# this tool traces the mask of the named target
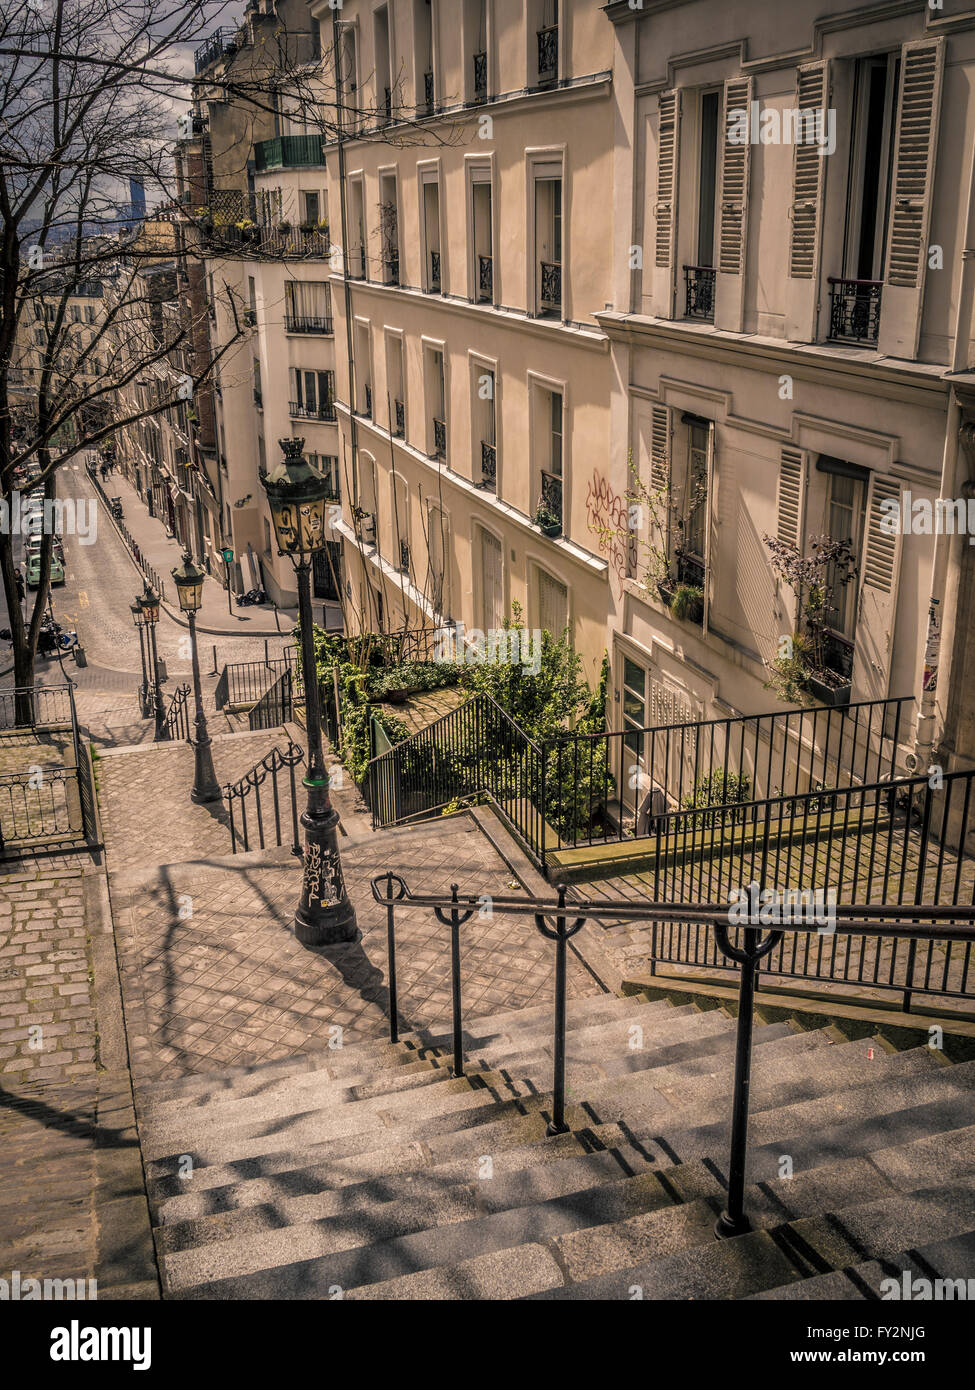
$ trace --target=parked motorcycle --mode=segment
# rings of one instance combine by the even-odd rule
[[[255,588],[241,595],[237,599],[238,605],[243,606],[259,605],[263,604],[268,600],[265,591],[259,588]]]
[[[112,515],[116,520],[120,521],[124,520],[123,505],[120,497],[115,497],[109,498],[109,502]]]

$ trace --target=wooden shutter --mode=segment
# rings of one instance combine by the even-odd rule
[[[749,112],[753,89],[752,79],[746,76],[727,81],[724,88],[723,137],[719,142],[722,151],[718,205],[719,244],[717,264],[715,311],[715,327],[732,331],[741,331],[743,319],[745,241],[746,237],[751,143],[734,144],[728,142],[729,112],[741,110]]]
[[[674,300],[680,124],[680,91],[673,90],[660,93],[658,100],[659,122],[658,130],[655,216],[654,281],[654,308],[664,317],[672,317]]]
[[[825,151],[815,142],[797,142],[794,146],[794,167],[786,309],[786,335],[790,341],[814,341],[816,334],[822,230],[822,214],[826,159]],[[826,111],[830,98],[829,61],[823,61],[798,67],[795,106],[800,111]]]
[[[783,447],[781,451],[777,501],[776,537],[780,541],[803,550],[804,509],[806,480],[805,458],[802,451],[793,447]],[[788,595],[785,602],[786,609],[792,622],[797,620],[797,598],[793,595]]]
[[[900,515],[900,482],[885,475],[871,474],[866,509],[866,531],[861,562],[860,598],[856,632],[851,696],[855,700],[885,699],[889,692],[890,662],[895,621],[901,547],[900,525],[892,526],[886,511],[894,502]]]
[[[568,597],[566,587],[543,570],[537,570],[539,616],[539,626],[543,631],[547,631],[556,639],[560,637],[565,629],[568,619]]]
[[[928,243],[944,62],[944,38],[905,43],[902,48],[900,85],[898,96],[897,129],[893,167],[885,284],[882,296],[879,351],[902,357],[916,357],[920,327],[922,294],[927,263]]]
[[[714,538],[717,522],[717,493],[715,469],[715,425],[712,420],[708,425],[706,470],[705,525],[705,567],[702,630],[706,635],[709,626],[710,608],[714,592],[713,577]]]
[[[671,448],[672,428],[670,407],[653,404],[651,412],[650,453],[650,489],[653,495],[656,518],[650,517],[650,545],[669,558],[669,535],[670,521],[669,510],[671,495]]]
[[[485,632],[502,627],[504,616],[503,587],[503,555],[501,542],[491,533],[482,529],[480,533],[481,565],[481,615]]]

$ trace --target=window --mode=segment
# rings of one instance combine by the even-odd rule
[[[288,281],[285,285],[285,328],[288,333],[309,333],[332,334],[332,322],[329,284],[325,282],[299,281]]]
[[[400,274],[398,230],[398,205],[396,176],[392,173],[382,173],[380,177],[379,219],[384,283],[398,286]]]
[[[473,257],[473,292],[471,298],[478,303],[494,303],[492,211],[492,188],[489,175],[478,174],[471,186],[471,210]]]
[[[355,325],[357,409],[358,413],[371,418],[373,409],[372,396],[372,364],[371,341],[369,325],[358,321]]]
[[[473,473],[475,483],[486,490],[496,491],[497,479],[496,436],[496,380],[494,371],[476,362],[473,366],[473,385],[472,414],[474,422],[474,441],[475,462]],[[479,471],[477,464],[479,458]]]
[[[392,121],[392,105],[390,49],[390,32],[388,7],[384,5],[375,11],[373,20],[374,30],[374,53],[376,96],[375,104],[381,123]]]
[[[555,85],[559,76],[559,0],[533,0],[528,9],[529,23],[529,74],[535,78],[531,85],[538,86]]]
[[[431,0],[414,0],[415,107],[418,115],[433,113],[435,105],[435,85],[433,51],[433,21]]]
[[[533,444],[539,491],[536,523],[550,535],[557,535],[562,531],[563,513],[563,414],[564,402],[562,392],[537,385],[533,412]]]
[[[436,458],[445,459],[447,452],[446,421],[446,401],[444,355],[441,349],[427,348],[426,353],[426,386],[429,405],[429,430],[427,446],[427,452]]]
[[[639,761],[643,756],[643,739],[641,731],[648,726],[646,695],[647,674],[643,667],[624,656],[622,674],[622,704],[623,741],[627,749]]]
[[[681,514],[677,522],[682,535],[675,548],[678,583],[702,587],[704,582],[707,544],[706,535],[708,504],[708,453],[710,426],[708,422],[693,420],[688,422],[688,446],[686,483],[681,500]]]
[[[320,195],[318,191],[302,191],[302,225],[316,228],[320,220]]]
[[[422,190],[421,213],[423,221],[423,240],[426,256],[426,263],[424,269],[424,288],[429,293],[441,293],[442,283],[440,209],[439,184],[436,174],[428,174],[423,177]]]
[[[890,183],[896,123],[896,99],[900,59],[893,54],[862,59],[856,63],[854,78],[853,115],[851,130],[850,175],[843,272],[850,278],[876,281],[882,278],[890,195]]]
[[[335,421],[334,398],[334,373],[330,371],[311,371],[291,368],[292,394],[289,404],[290,414],[298,418],[307,418],[331,421]]]
[[[323,474],[329,484],[329,497],[334,500],[339,500],[341,496],[339,478],[338,457],[316,453],[306,452],[306,457],[309,464]]]
[[[561,637],[568,624],[568,592],[566,586],[543,570],[536,570],[538,628],[549,633],[556,638]]]
[[[562,313],[562,179],[560,168],[557,175],[535,174],[535,257],[536,261],[535,310],[538,315],[560,317]]]
[[[406,438],[406,415],[403,343],[400,337],[393,335],[387,335],[387,377],[389,396],[389,427],[395,437]]]
[[[252,362],[253,390],[253,399],[256,406],[263,409],[262,389],[260,359],[254,358]]]
[[[341,27],[339,39],[338,74],[340,100],[342,108],[339,115],[340,122],[347,130],[353,130],[357,127],[359,113],[358,108],[359,100],[357,75],[356,31],[354,25],[348,24]]]
[[[478,527],[480,558],[480,600],[479,623],[484,632],[497,631],[502,628],[505,616],[503,577],[503,550],[501,541],[485,529]]]
[[[350,278],[363,280],[366,276],[366,238],[362,179],[358,178],[349,180],[350,198],[350,244],[348,260]]]
[[[487,0],[464,0],[463,20],[467,52],[465,59],[465,100],[470,104],[487,100],[488,77],[487,28]]]
[[[447,612],[449,608],[449,588],[445,557],[449,554],[449,523],[447,513],[435,504],[428,508],[428,563],[427,596],[434,612],[439,615]]]
[[[824,531],[831,540],[849,542],[855,563],[859,563],[863,542],[866,496],[866,482],[863,478],[848,476],[844,473],[829,471],[827,477]],[[844,582],[834,566],[827,577],[831,610],[828,618],[832,640],[826,643],[826,663],[829,668],[844,676],[851,676],[853,661],[853,644],[856,630],[857,584],[853,578]],[[818,466],[830,468],[831,461],[820,458]]]
[[[264,543],[264,553],[271,556],[272,550],[271,528],[268,520],[264,517],[263,521]]]

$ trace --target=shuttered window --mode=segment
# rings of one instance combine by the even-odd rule
[[[538,625],[543,631],[547,631],[554,637],[559,638],[565,629],[568,621],[568,596],[566,586],[542,570],[537,570],[538,605]]]
[[[659,132],[657,158],[656,223],[655,265],[667,269],[672,264],[675,227],[676,195],[679,137],[680,96],[678,91],[660,93],[658,100],[659,114]]]
[[[900,507],[900,486],[895,480],[875,477],[872,488],[867,529],[867,537],[863,561],[863,583],[888,595],[893,589],[898,550],[899,538],[897,532],[883,524],[887,515],[882,504],[894,502]]]
[[[670,453],[671,437],[670,412],[668,407],[654,405],[652,409],[650,462],[651,466],[651,489],[655,492],[667,493],[670,483]]]
[[[894,160],[892,217],[888,252],[887,279],[890,284],[911,288],[918,287],[923,277],[922,262],[926,247],[944,59],[944,40],[936,40],[905,44],[902,53],[901,89],[899,107],[900,116]]]
[[[481,618],[484,632],[501,629],[504,617],[503,586],[503,555],[501,542],[490,532],[481,529],[480,534],[481,566]]]
[[[741,110],[749,111],[752,89],[751,78],[741,78],[725,83],[723,156],[720,195],[718,268],[724,274],[740,275],[742,271],[745,225],[747,207],[750,143],[734,144],[728,142],[729,112]]]
[[[802,540],[801,534],[803,505],[803,456],[801,451],[784,447],[781,454],[778,497],[777,538],[784,543],[801,548]]]
[[[818,258],[824,174],[826,161],[816,142],[797,140],[794,146],[794,177],[790,250],[790,277],[808,279],[815,275]],[[823,110],[828,102],[828,63],[820,62],[799,67],[797,75],[796,106],[801,112]]]

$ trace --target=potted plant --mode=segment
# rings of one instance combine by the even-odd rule
[[[685,583],[679,583],[673,591],[669,605],[670,611],[675,618],[692,623],[699,624],[703,618],[703,611],[704,593],[701,587]]]
[[[809,539],[809,553],[805,555],[793,544],[765,535],[763,539],[770,552],[773,571],[794,594],[797,601],[796,630],[781,640],[777,657],[770,665],[773,677],[766,685],[789,703],[804,703],[810,698],[826,705],[844,705],[849,703],[851,683],[850,675],[832,668],[828,659],[830,647],[836,644],[832,636],[833,620],[837,613],[836,592],[855,580],[858,572],[849,540],[836,541],[825,535]]]
[[[562,532],[562,524],[561,519],[547,504],[544,499],[540,498],[532,521],[547,537],[557,537]]]
[[[278,225],[278,231],[284,234],[289,234],[292,229],[292,225],[290,221],[286,220],[281,220]]]

